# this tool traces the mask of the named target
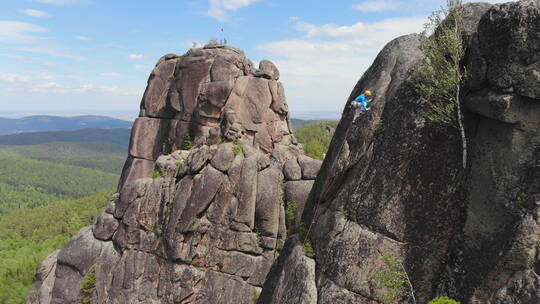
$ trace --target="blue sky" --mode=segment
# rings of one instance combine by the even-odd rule
[[[232,46],[242,48],[255,63],[262,59],[273,60],[280,70],[291,110],[293,114],[309,111],[330,111],[339,113],[353,86],[383,46],[397,36],[421,30],[428,14],[444,4],[444,0],[340,0],[330,1],[308,0],[179,0],[130,1],[123,0],[2,0],[0,4],[0,111],[4,112],[95,113],[104,114],[137,111],[149,73],[161,55],[169,53],[183,54],[195,42],[201,45],[213,38],[220,38],[220,27],[225,29],[224,35]]]

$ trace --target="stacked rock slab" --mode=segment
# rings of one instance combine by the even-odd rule
[[[287,232],[285,213],[286,204],[293,202],[303,206],[322,162],[304,156],[291,131],[283,87],[278,81],[279,72],[271,62],[263,61],[257,70],[238,49],[217,45],[210,45],[203,48],[190,50],[185,56],[167,55],[160,59],[151,75],[141,106],[141,113],[133,128],[129,154],[119,186],[119,193],[114,195],[106,211],[97,217],[93,226],[85,228],[63,249],[47,258],[40,267],[27,303],[205,303],[253,303],[255,294],[261,288],[268,271],[283,245]],[[193,144],[193,149],[181,150],[189,144]]]
[[[129,153],[119,185],[120,189],[127,181],[150,176],[158,156],[182,147],[184,137],[188,136],[198,145],[209,145],[216,144],[223,140],[234,141],[241,138],[267,153],[276,152],[284,153],[289,145],[297,143],[290,130],[287,105],[283,86],[279,81],[279,72],[272,62],[265,60],[261,61],[259,69],[255,69],[252,62],[246,58],[242,51],[231,47],[220,45],[208,45],[203,48],[192,49],[182,56],[169,54],[162,57],[150,75],[147,88],[143,97],[140,114],[133,126]]]
[[[466,31],[468,70],[471,76],[464,91],[468,92],[464,100],[467,134],[470,143],[468,168],[461,168],[461,143],[457,131],[425,120],[421,114],[425,108],[406,79],[422,58],[418,38],[414,35],[397,38],[384,48],[354,89],[304,209],[303,222],[310,230],[309,238],[316,253],[313,260],[304,255],[303,240],[294,235],[288,238],[280,256],[270,271],[258,303],[380,303],[387,292],[375,278],[376,272],[387,269],[381,257],[391,254],[403,265],[415,291],[416,303],[426,303],[437,296],[448,296],[464,303],[510,303],[531,304],[540,302],[540,104],[539,86],[540,3],[535,0],[524,0],[500,5],[470,4],[465,7],[464,16]],[[371,110],[352,125],[353,110],[349,102],[367,88],[376,93]],[[402,297],[397,303],[413,303],[412,298]]]

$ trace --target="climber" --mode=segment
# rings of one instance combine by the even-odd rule
[[[366,90],[363,94],[360,95],[351,102],[352,107],[357,109],[354,116],[353,120],[353,124],[354,122],[362,112],[370,110],[367,108],[367,104],[372,101],[372,93],[370,90]]]

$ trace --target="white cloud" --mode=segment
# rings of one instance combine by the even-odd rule
[[[79,4],[88,3],[88,1],[84,0],[33,0],[36,2],[47,4],[58,5],[62,5]]]
[[[254,3],[262,1],[263,0],[209,0],[210,7],[206,13],[206,15],[223,22],[228,21],[230,12],[234,12],[241,8],[249,6]]]
[[[399,6],[396,2],[390,1],[380,0],[376,0],[374,1],[365,1],[353,6],[353,8],[359,11],[364,12],[379,12],[395,10],[399,8]]]
[[[51,15],[43,11],[32,9],[22,9],[17,11],[20,13],[33,17],[40,18],[46,18],[51,17]]]
[[[129,53],[128,58],[134,60],[139,60],[143,58],[144,56],[141,54],[130,54]]]
[[[82,41],[86,41],[90,40],[90,38],[85,36],[77,35],[76,35],[72,37],[74,38],[74,39]]]
[[[116,96],[120,95],[129,96],[140,96],[144,92],[140,89],[137,89],[122,87],[116,85],[110,86],[98,85],[90,83],[86,83],[81,85],[67,86],[51,80],[58,78],[59,76],[43,74],[35,78],[29,76],[17,74],[0,73],[0,84],[5,83],[10,85],[9,89],[13,91],[41,93],[48,94],[58,94],[62,95],[73,94],[99,93],[112,95]]]
[[[88,58],[83,56],[70,54],[53,48],[39,47],[15,47],[14,50],[26,52],[36,53],[41,54],[45,54],[49,56],[56,57],[61,57],[66,58],[83,61],[88,61],[89,59]]]
[[[321,26],[317,26],[309,23],[303,22],[297,22],[297,29],[303,32],[305,32],[308,38],[320,36],[326,36],[335,38],[338,37],[344,37],[357,35],[361,33],[366,30],[366,25],[361,22],[348,26],[340,26],[333,24],[326,24]]]
[[[0,75],[0,82],[17,83],[26,83],[32,81],[32,77],[21,75],[15,74],[3,73],[1,74]]]
[[[101,73],[100,75],[106,77],[120,77],[121,75],[120,73],[114,72],[103,72],[105,73]]]
[[[88,83],[76,88],[70,90],[74,93],[80,94],[85,93],[91,92],[96,93],[106,93],[116,95],[137,95],[137,96],[142,94],[142,90],[138,89],[127,88],[118,86],[105,86],[90,84]]]
[[[39,75],[40,78],[46,80],[51,80],[59,78],[59,76],[58,75],[54,75],[43,73]]]
[[[34,35],[37,33],[43,33],[48,31],[43,27],[30,23],[15,21],[0,21],[0,42],[13,43],[29,43],[37,41],[39,38]]]
[[[297,22],[297,28],[304,36],[294,39],[269,42],[258,46],[258,50],[266,54],[280,69],[292,110],[296,109],[309,110],[313,109],[330,110],[341,110],[344,103],[354,85],[365,71],[372,63],[379,51],[391,40],[402,35],[421,31],[426,18],[419,17],[415,18],[398,18],[386,19],[373,23],[357,23],[350,25],[338,25],[332,24],[316,25],[304,22]]]
[[[19,61],[28,61],[28,58],[24,56],[18,55],[9,54],[5,53],[0,53],[0,57],[2,57],[12,59]]]

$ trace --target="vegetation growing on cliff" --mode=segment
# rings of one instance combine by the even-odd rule
[[[460,304],[460,302],[458,302],[450,298],[446,297],[440,297],[435,299],[434,299],[429,302],[428,304]]]
[[[385,266],[377,271],[373,278],[377,285],[384,288],[386,292],[382,295],[381,304],[391,304],[398,303],[401,298],[411,298],[415,304],[416,302],[414,291],[410,280],[401,262],[395,254],[390,253],[383,255],[382,259]]]
[[[290,235],[297,223],[297,211],[298,207],[295,201],[288,201],[287,204],[285,212],[287,223],[288,228],[289,226],[289,233]]]
[[[162,171],[160,171],[156,169],[154,169],[152,173],[151,178],[154,179],[159,178],[163,176],[161,172]]]
[[[246,151],[245,144],[243,142],[237,141],[234,143],[233,150],[234,155],[241,155],[239,154],[245,155]]]
[[[422,65],[416,69],[411,78],[421,100],[425,101],[428,107],[423,114],[425,118],[433,122],[454,127],[460,132],[462,144],[462,154],[463,168],[466,168],[467,158],[467,141],[465,133],[461,103],[462,95],[461,86],[466,78],[466,72],[461,68],[461,63],[465,55],[465,45],[462,37],[463,27],[462,12],[463,8],[461,0],[448,0],[448,8],[435,12],[429,17],[429,21],[425,26],[425,30],[421,36],[422,41],[421,48],[426,57]],[[432,36],[427,36],[432,33]]]
[[[96,265],[92,266],[88,273],[86,274],[85,278],[81,284],[81,290],[84,294],[84,296],[82,300],[83,303],[90,303],[92,294],[95,290],[96,274],[96,270],[95,266]]]
[[[182,150],[190,150],[193,146],[193,141],[189,133],[186,133],[183,138],[183,141],[181,146]]]

